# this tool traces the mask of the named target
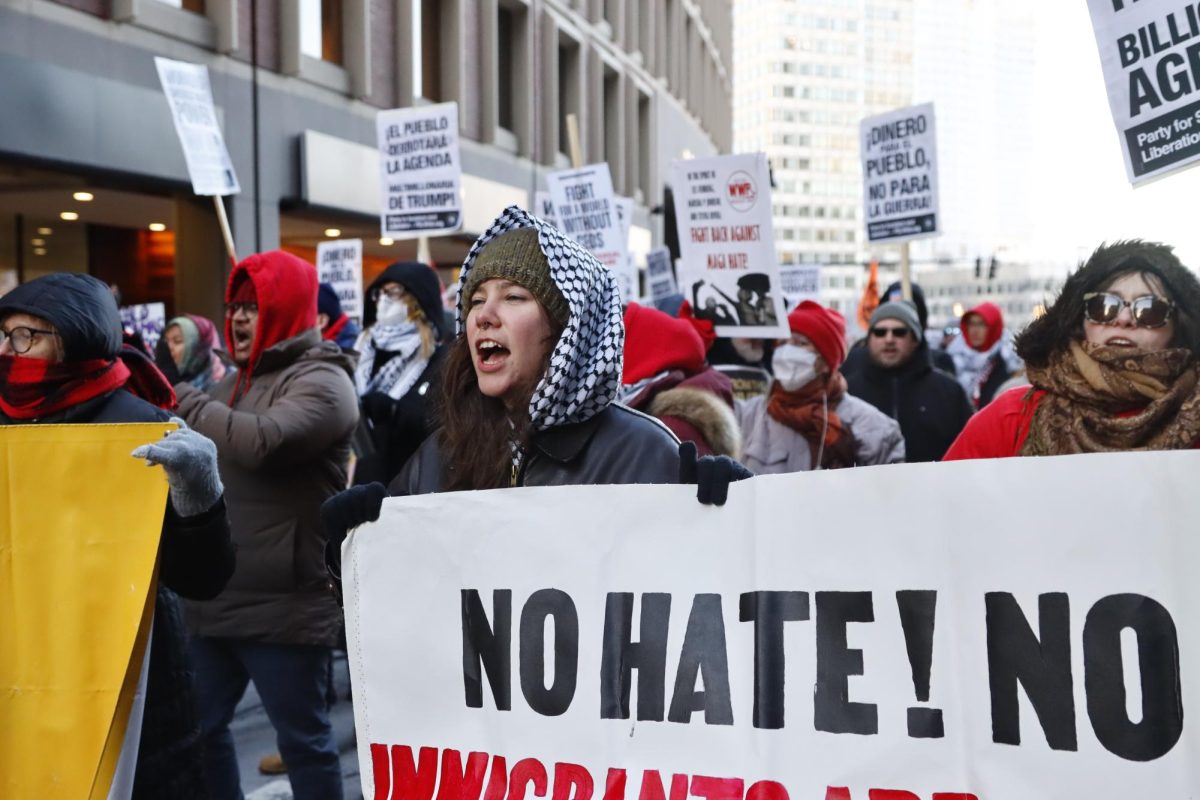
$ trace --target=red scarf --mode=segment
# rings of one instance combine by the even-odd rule
[[[169,409],[175,406],[175,396],[170,386],[148,358],[126,346],[118,359],[99,359],[77,362],[60,362],[10,355],[0,356],[0,411],[13,420],[31,420],[47,417],[124,387],[136,395],[161,408]]]
[[[337,337],[344,327],[346,326],[350,319],[347,315],[343,314],[338,320],[328,326],[323,334],[323,340],[336,341]]]
[[[840,419],[835,410],[837,403],[846,394],[846,381],[840,372],[835,371],[825,380],[816,379],[794,392],[786,392],[777,381],[773,385],[767,407],[768,414],[778,422],[796,431],[808,442],[812,461],[811,468],[816,468],[817,453],[821,450],[821,433],[825,433],[821,467],[825,470],[855,466],[855,445],[853,435]]]

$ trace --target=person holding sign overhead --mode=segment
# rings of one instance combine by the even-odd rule
[[[1101,246],[1066,282],[1053,305],[1017,338],[1016,351],[1025,361],[1031,386],[1009,389],[972,418],[946,455],[945,460],[1137,450],[1192,449],[1200,444],[1200,283],[1166,245],[1135,240]]]
[[[723,504],[729,481],[750,475],[742,466],[726,457],[697,458],[694,444],[680,445],[674,435],[658,421],[614,402],[621,386],[624,328],[615,279],[594,257],[555,228],[514,206],[505,210],[469,251],[460,274],[459,332],[446,357],[441,394],[441,428],[427,440],[386,490],[380,483],[357,486],[328,501],[321,510],[329,541],[325,555],[335,584],[339,580],[341,543],[349,529],[378,518],[384,496],[525,486],[697,482],[700,501]]]

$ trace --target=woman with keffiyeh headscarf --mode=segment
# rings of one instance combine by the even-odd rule
[[[184,381],[202,391],[206,391],[234,367],[226,365],[215,352],[221,347],[215,324],[202,316],[187,314],[170,319],[156,348],[155,361],[175,382]],[[175,375],[170,375],[170,365],[177,371]],[[171,365],[165,363],[169,358]]]
[[[1135,240],[1102,245],[1065,283],[1053,305],[1018,336],[1015,350],[1025,361],[1030,386],[1010,389],[972,417],[943,460],[1139,450],[1193,449],[1200,446],[1200,283],[1166,245]]]
[[[622,312],[613,275],[590,254],[556,228],[516,207],[509,207],[474,244],[461,270],[458,309],[459,334],[448,350],[441,391],[440,429],[425,442],[386,491],[393,495],[524,486],[648,483],[676,483],[697,473],[701,476],[699,496],[705,498],[710,476],[725,481],[714,500],[722,504],[729,479],[749,474],[726,457],[696,460],[694,444],[683,447],[662,423],[615,402],[621,385],[624,335]],[[347,530],[378,515],[385,489],[377,484],[354,488],[328,501],[322,511],[330,539],[326,558],[335,576],[340,562],[340,543]]]

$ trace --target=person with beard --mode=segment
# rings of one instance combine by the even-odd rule
[[[1140,450],[1193,449],[1200,444],[1200,283],[1166,245],[1131,239],[1099,247],[1086,263],[1069,277],[1052,306],[1017,338],[1016,351],[1025,361],[1031,386],[1011,389],[974,416],[947,453],[945,460]]]
[[[176,317],[169,321],[155,349],[155,363],[171,383],[186,382],[203,392],[222,379],[229,369],[218,355],[219,341],[215,325],[209,320],[201,316],[188,314]]]
[[[976,411],[991,402],[1000,386],[1024,366],[1014,349],[1012,339],[1006,334],[1001,309],[992,302],[984,302],[964,313],[960,320],[961,334],[951,342],[946,351],[955,362],[956,376]]]
[[[319,504],[347,486],[351,435],[358,421],[358,403],[352,379],[354,360],[317,331],[317,274],[314,266],[287,252],[275,251],[247,257],[232,270],[226,291],[226,336],[239,369],[204,393],[185,383],[177,384],[180,412],[189,425],[215,441],[225,482],[233,537],[239,548],[238,566],[226,589],[213,600],[188,604],[209,786],[215,799],[241,797],[237,757],[229,727],[237,704],[252,679],[275,731],[295,798],[333,800],[343,797],[339,756],[327,710],[329,663],[339,632],[340,614],[326,588]]]
[[[926,333],[928,329],[928,311],[922,287],[915,282],[910,283],[911,299],[905,301],[901,281],[896,281],[889,285],[882,295],[882,303],[903,301],[909,302],[915,307],[922,339],[926,342],[930,362],[932,367],[952,376],[956,375],[956,366],[952,357],[943,349],[929,342]],[[868,359],[867,347],[868,341],[866,336],[853,343],[849,350],[841,371],[848,379],[862,368]]]
[[[353,487],[327,502],[322,510],[329,542],[325,553],[335,592],[340,583],[341,545],[348,531],[378,517],[384,496],[531,486],[695,482],[700,502],[724,504],[729,482],[751,474],[729,457],[697,457],[694,443],[681,444],[659,421],[615,402],[621,385],[624,331],[620,301],[612,273],[557,228],[514,206],[507,208],[471,248],[459,276],[458,333],[447,353],[441,390],[440,429],[430,436],[387,488],[378,483]]]
[[[899,423],[905,440],[906,462],[925,462],[939,460],[961,431],[973,412],[964,391],[955,379],[932,366],[916,308],[908,301],[889,301],[878,307],[871,316],[866,349],[867,361],[856,372],[846,374],[850,394],[867,401]]]
[[[439,280],[431,267],[419,262],[395,262],[382,272],[368,287],[364,321],[366,328],[355,346],[360,355],[354,378],[360,399],[363,420],[369,431],[369,448],[359,454],[354,477],[355,484],[391,481],[433,429],[433,415],[446,348],[440,343],[443,321]]]
[[[180,596],[200,601],[218,595],[234,571],[235,559],[214,444],[196,432],[182,427],[156,442],[137,448],[132,455],[164,468],[170,487],[162,528],[144,708],[132,788],[133,798],[207,799],[198,713],[191,680],[192,669]],[[88,274],[54,273],[24,283],[0,298],[0,425],[49,424],[60,425],[168,422],[175,419],[167,412],[176,402],[170,386],[145,354],[122,343],[122,326],[116,302],[108,286]],[[64,503],[70,503],[70,487],[64,487]]]
[[[840,368],[846,352],[844,317],[812,301],[803,301],[787,316],[791,338],[777,342],[772,360],[774,380],[768,395],[737,402],[736,410],[743,434],[743,457],[745,465],[757,475],[903,462],[905,457],[904,441],[898,424],[868,403],[849,394]]]

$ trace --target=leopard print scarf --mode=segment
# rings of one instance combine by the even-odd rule
[[[1088,345],[1073,341],[1067,350],[1059,350],[1045,367],[1028,367],[1027,374],[1034,387],[1047,392],[1037,407],[1021,455],[1043,455],[1140,450],[1189,449],[1200,440],[1200,368],[1190,351],[1180,348],[1152,351]]]

